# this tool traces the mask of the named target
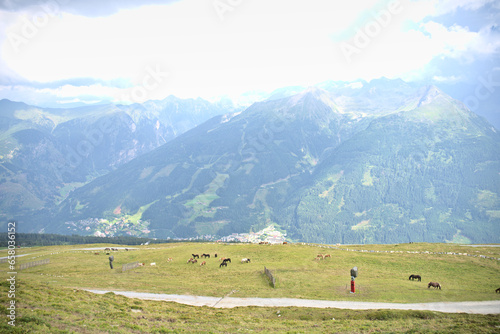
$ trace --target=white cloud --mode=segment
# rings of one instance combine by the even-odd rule
[[[90,104],[94,104],[102,102],[101,100],[84,100],[77,98],[72,98],[74,99],[64,100],[58,100],[55,102],[62,105],[66,104],[79,103]]]
[[[16,34],[24,38],[27,25],[37,7],[21,12],[0,12],[0,25],[1,59],[12,72],[0,69],[0,75],[5,74],[12,78],[16,75],[37,82],[50,82],[80,78],[93,78],[99,81],[123,80],[136,86],[125,89],[103,84],[81,86],[69,85],[53,89],[25,89],[32,94],[46,94],[53,97],[68,99],[93,96],[104,99],[119,100],[138,92],[148,74],[146,68],[159,66],[170,75],[153,89],[147,89],[147,98],[160,99],[172,94],[182,97],[233,95],[256,89],[269,90],[290,85],[312,85],[329,79],[340,80],[373,79],[381,76],[411,78],[419,75],[434,57],[450,57],[468,59],[481,55],[491,55],[498,51],[498,38],[486,28],[476,33],[457,25],[449,27],[432,21],[420,22],[441,11],[451,11],[459,7],[475,9],[489,1],[424,1],[395,0],[383,2],[376,0],[353,1],[340,4],[329,0],[304,1],[278,0],[273,1],[261,0],[225,2],[234,6],[221,17],[213,5],[213,0],[185,0],[165,5],[146,6],[118,11],[113,15],[101,17],[89,17],[60,12],[47,18],[26,41],[14,47],[7,37]],[[369,43],[352,56],[352,61],[348,62],[341,49],[341,43],[351,42],[358,32],[377,23],[381,11],[387,11],[391,3],[402,9],[390,15],[388,23],[370,37]],[[10,89],[22,91],[20,87]]]
[[[462,80],[462,77],[458,76],[453,76],[455,75],[449,76],[437,76],[437,75],[432,77],[432,80],[436,82],[443,83],[453,83]]]
[[[436,56],[445,56],[464,60],[470,62],[476,60],[477,56],[493,56],[499,53],[500,49],[500,34],[495,34],[491,33],[491,27],[485,27],[478,32],[471,32],[468,28],[454,25],[449,28],[435,22],[431,21],[423,25],[423,30],[431,35],[432,42],[436,47]]]
[[[494,4],[496,0],[435,0],[435,9],[436,7],[435,14],[438,15],[443,15],[452,12],[456,11],[458,8],[462,8],[466,10],[476,10],[490,3]]]

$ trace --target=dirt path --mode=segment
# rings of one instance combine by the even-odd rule
[[[243,298],[229,297],[232,292],[224,297],[195,296],[147,293],[127,291],[115,291],[84,289],[86,291],[101,294],[110,292],[130,298],[167,301],[196,306],[206,306],[218,308],[230,308],[246,306],[277,307],[290,307],[335,308],[360,310],[379,309],[418,310],[425,310],[452,313],[491,314],[500,314],[500,301],[464,302],[442,302],[406,304],[400,303],[357,302],[353,301],[337,301],[315,300],[284,298]]]

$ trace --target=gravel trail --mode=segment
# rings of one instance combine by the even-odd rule
[[[103,290],[83,289],[93,293],[102,294],[110,292],[130,298],[167,301],[196,306],[206,306],[218,308],[230,308],[246,306],[275,307],[291,307],[334,308],[360,310],[379,309],[420,310],[425,310],[449,313],[493,314],[500,314],[500,301],[490,301],[446,302],[418,303],[390,303],[368,302],[315,300],[287,298],[257,298],[217,297],[185,295],[163,294],[137,292],[129,291],[115,291]]]

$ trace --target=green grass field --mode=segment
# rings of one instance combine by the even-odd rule
[[[130,299],[113,294],[96,295],[79,289],[84,288],[223,297],[232,291],[232,297],[272,297],[409,303],[424,302],[500,300],[500,295],[494,292],[500,285],[500,260],[445,253],[465,253],[500,258],[500,247],[475,247],[450,244],[416,244],[341,246],[337,249],[302,244],[269,245],[199,243],[170,243],[135,247],[135,250],[110,252],[114,257],[114,269],[110,270],[108,258],[103,249],[114,245],[92,245],[37,247],[16,250],[18,255],[29,254],[17,259],[17,265],[48,258],[51,263],[19,271],[16,278],[17,325],[14,332],[25,333],[101,333],[182,332],[189,333],[278,332],[303,333],[348,332],[469,333],[473,332],[500,333],[500,315],[445,314],[436,312],[379,310],[363,311],[331,309],[246,307],[231,309],[186,306],[174,303]],[[350,280],[349,270],[354,266],[359,268],[359,276],[356,280],[356,294],[349,294]],[[1,305],[8,305],[8,282],[2,277],[0,292]],[[277,285],[273,289],[263,271],[265,265],[277,276]],[[200,254],[209,253],[212,258],[198,260],[197,264],[186,264],[192,253]],[[146,266],[122,272],[121,265],[135,261],[144,262]],[[219,268],[220,257],[230,257],[232,261],[227,268]],[[438,281],[442,286],[442,290],[427,289],[428,281]],[[422,282],[408,280],[410,274],[422,275]],[[314,259],[319,254],[330,254],[331,258],[319,261]],[[5,319],[0,330],[12,330]],[[252,259],[250,264],[239,263],[245,257]],[[3,276],[7,276],[7,263],[3,263]],[[416,251],[446,254],[423,254]],[[7,314],[6,306],[2,306],[2,313]],[[206,266],[198,265],[203,260],[207,262]],[[101,250],[82,250],[95,247]],[[0,256],[7,256],[5,249]],[[351,251],[356,249],[368,252]]]

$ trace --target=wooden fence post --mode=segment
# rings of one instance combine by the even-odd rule
[[[273,288],[275,288],[276,282],[276,280],[274,276],[270,270],[265,267],[264,268],[264,272],[270,280],[272,284]]]

